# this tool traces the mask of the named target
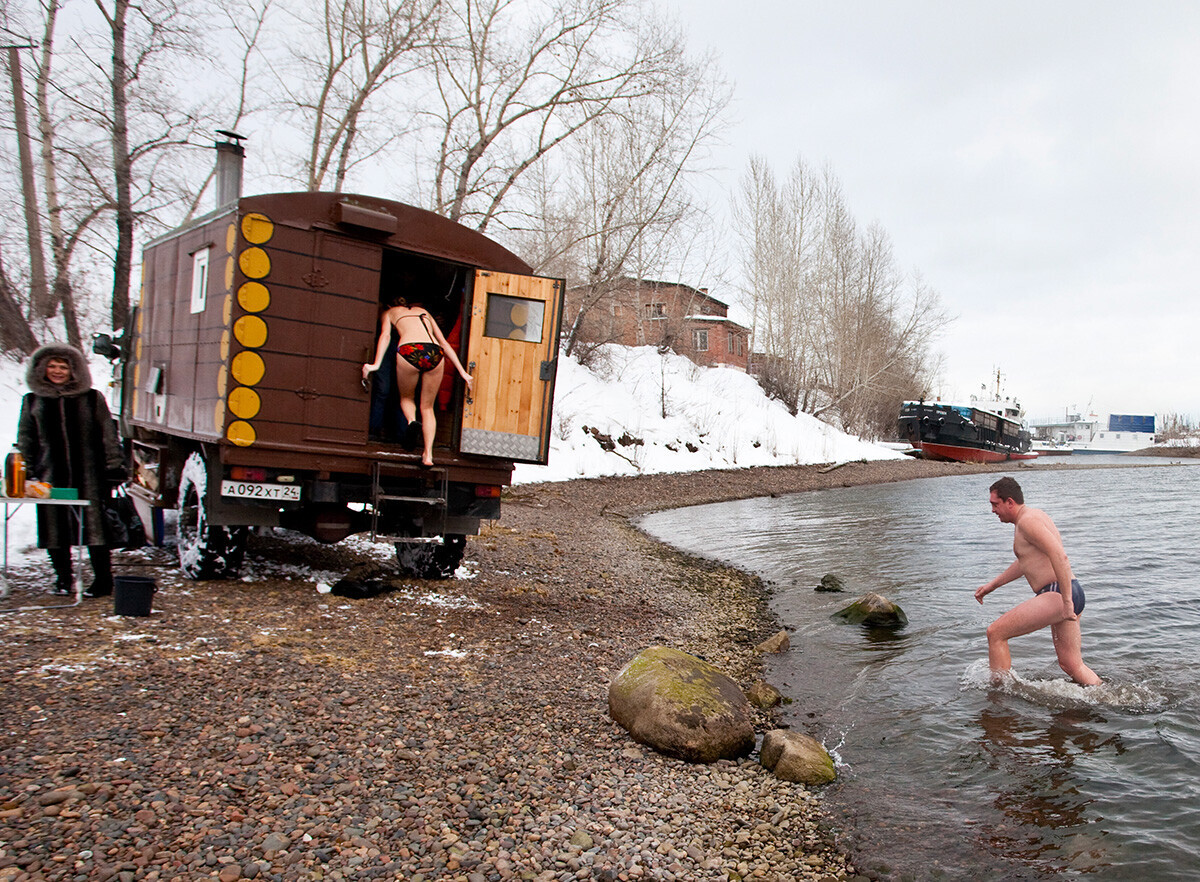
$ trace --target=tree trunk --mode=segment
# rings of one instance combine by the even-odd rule
[[[38,208],[26,105],[19,51],[18,47],[8,47],[8,61],[13,92],[14,114],[16,129],[30,264],[30,314],[40,318],[48,318],[54,315],[57,306],[51,298],[47,280],[40,212]]]
[[[0,352],[18,352],[24,355],[30,355],[37,347],[38,343],[25,316],[22,312],[15,288],[11,285],[0,260]]]
[[[112,145],[116,199],[116,215],[117,237],[111,310],[113,330],[125,328],[129,310],[129,298],[134,230],[134,214],[132,204],[132,161],[129,150],[127,113],[128,107],[128,66],[126,56],[126,23],[130,0],[115,0],[111,22],[112,34],[112,62],[111,81],[113,105],[113,122]]]
[[[56,137],[48,95],[52,69],[54,37],[59,6],[56,1],[46,6],[46,22],[41,45],[41,58],[38,64],[35,96],[41,145],[42,178],[53,265],[53,277],[51,299],[54,309],[62,306],[68,339],[78,339],[80,335],[70,276],[70,255],[63,225],[63,208],[58,185],[58,164],[55,145]]]

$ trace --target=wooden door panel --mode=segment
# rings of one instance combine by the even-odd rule
[[[556,357],[564,287],[560,280],[483,271],[477,271],[472,299],[468,362],[474,377],[474,389],[463,408],[461,448],[464,452],[493,456],[522,462],[545,463],[548,452]]]

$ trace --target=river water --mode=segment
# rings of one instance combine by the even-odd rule
[[[767,679],[793,701],[782,711],[785,724],[821,739],[839,763],[839,781],[825,790],[825,803],[860,867],[888,879],[1002,879],[1193,880],[1200,877],[1200,669],[1196,649],[1200,617],[1200,464],[1054,470],[1026,467],[1015,473],[1030,505],[1046,509],[1056,521],[1088,601],[1081,619],[1085,660],[1106,682],[1088,689],[1069,683],[1057,666],[1048,630],[1012,640],[1015,681],[999,689],[991,684],[986,661],[986,624],[1032,594],[1023,580],[1001,587],[978,605],[972,592],[1011,563],[1012,526],[999,523],[988,507],[988,488],[997,475],[950,477],[709,505],[648,515],[642,529],[675,546],[758,574],[771,585],[773,609],[791,631],[791,651],[768,659]],[[829,615],[868,590],[884,594],[905,609],[910,625],[894,633],[833,623]],[[813,588],[827,572],[845,581],[846,594],[816,593]]]

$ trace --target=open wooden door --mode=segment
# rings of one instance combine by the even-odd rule
[[[474,378],[472,394],[464,400],[460,448],[462,452],[492,456],[517,462],[544,464],[548,456],[555,373],[564,291],[562,280],[476,270],[467,354],[467,368]]]

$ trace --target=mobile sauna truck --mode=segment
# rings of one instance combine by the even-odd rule
[[[401,569],[418,577],[447,577],[461,563],[467,534],[478,534],[481,520],[499,518],[502,488],[510,483],[514,462],[546,463],[564,283],[534,276],[523,261],[483,235],[425,210],[381,199],[317,192],[222,197],[218,160],[218,210],[149,243],[144,252],[142,293],[122,349],[120,425],[132,448],[135,502],[160,543],[174,509],[180,566],[193,579],[236,576],[250,527],[280,526],[332,543],[359,532],[395,544]],[[434,468],[422,468],[419,452],[405,448],[395,427],[395,392],[362,383],[362,364],[374,361],[382,311],[395,293],[428,309],[473,377],[473,393],[448,369],[438,394]],[[395,373],[387,361],[377,376]]]

